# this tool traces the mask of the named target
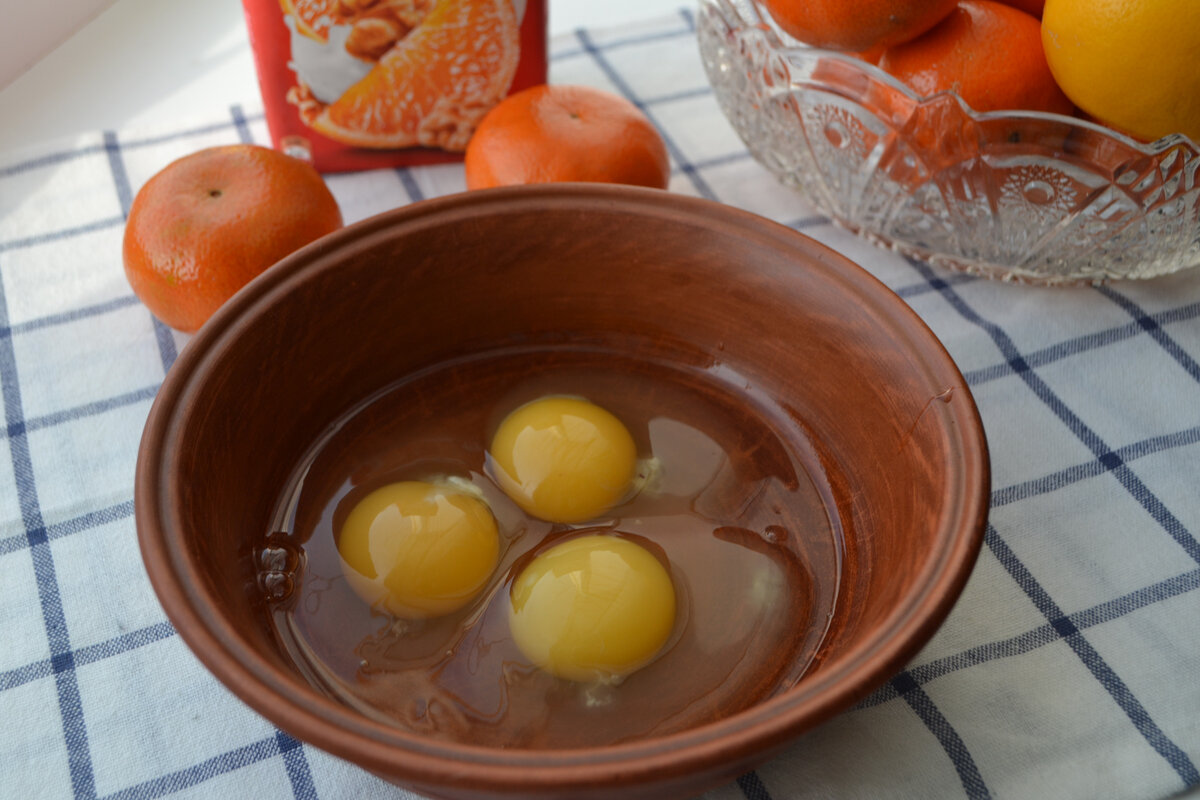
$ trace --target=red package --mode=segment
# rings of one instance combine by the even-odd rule
[[[275,148],[311,158],[318,171],[336,172],[460,160],[474,128],[485,113],[508,94],[546,81],[546,0],[243,0],[268,126]]]

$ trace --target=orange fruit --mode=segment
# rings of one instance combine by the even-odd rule
[[[245,144],[207,148],[172,162],[143,185],[133,201],[124,233],[123,256],[125,271],[134,292],[154,315],[170,326],[184,332],[194,332],[234,293],[281,258],[343,225],[338,205],[319,174],[307,163],[267,148]]]
[[[1183,133],[1200,143],[1200,2],[1192,0],[1047,0],[1042,22],[1042,40],[1049,66],[1062,89],[1082,110],[1109,125],[1148,141],[1173,133]]]
[[[851,52],[850,54],[866,62],[877,65],[886,47],[882,45],[877,45],[863,51]]]
[[[1001,2],[1022,10],[1031,15],[1040,19],[1042,15],[1045,2],[1045,0],[998,0]]]
[[[329,104],[312,103],[301,117],[316,131],[339,142],[367,148],[396,148],[420,145],[462,151],[481,117],[509,91],[519,61],[519,32],[512,0],[436,0],[430,11],[386,51],[364,77]],[[309,29],[320,31],[322,0],[308,0],[304,10],[294,5],[296,11],[307,15]]]
[[[635,105],[616,94],[588,87],[567,85],[540,85],[511,95],[485,115],[468,146],[464,160],[468,189],[520,184],[575,181],[619,183],[666,189],[671,166],[665,144],[657,129]]]
[[[782,29],[798,40],[816,47],[848,51],[865,51],[877,46],[888,46],[912,39],[932,27],[954,8],[956,0],[765,0],[766,9]]]
[[[901,80],[923,97],[953,90],[975,111],[1026,110],[1071,114],[1074,106],[1056,84],[1042,51],[1040,25],[1034,17],[1016,8],[991,0],[961,0],[956,8],[940,23],[917,39],[888,48],[878,62],[878,66]]]

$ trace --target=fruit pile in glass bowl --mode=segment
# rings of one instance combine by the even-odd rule
[[[757,161],[837,223],[882,246],[925,262],[1003,280],[1042,284],[1059,284],[1152,278],[1200,265],[1200,145],[1180,133],[1144,144],[1089,120],[1038,111],[976,112],[951,91],[924,98],[887,73],[855,55],[807,46],[786,35],[758,0],[701,0],[697,31],[702,59],[721,109]]]

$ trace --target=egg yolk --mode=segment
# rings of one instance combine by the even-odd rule
[[[381,605],[398,618],[417,619],[443,615],[466,605],[487,583],[499,558],[499,539],[496,521],[483,501],[453,488],[420,481],[390,483],[370,493],[351,510],[336,540],[344,573],[355,592],[373,607]]]
[[[622,423],[608,411],[584,399],[550,396],[533,401],[514,410],[500,423],[490,448],[497,484],[527,513],[547,521],[570,523],[591,519],[603,513],[619,502],[629,489],[637,468],[637,450],[631,435]]]
[[[609,682],[633,672],[654,659],[671,634],[675,618],[676,602],[673,584],[665,568],[655,556],[634,542],[612,535],[589,535],[565,541],[536,556],[515,580],[510,592],[510,632],[519,650],[530,662],[559,677],[582,682],[598,680]]]

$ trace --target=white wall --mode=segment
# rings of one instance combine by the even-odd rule
[[[3,22],[3,30],[0,34],[0,88],[6,86],[44,55],[54,49],[101,12],[113,0],[0,0],[0,18]]]

